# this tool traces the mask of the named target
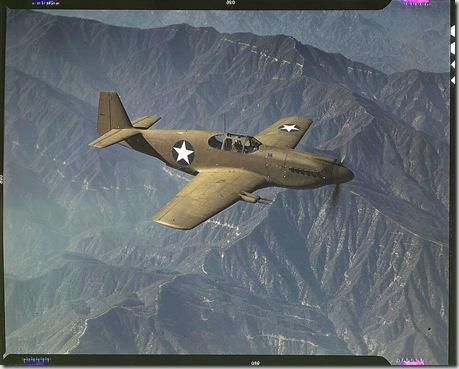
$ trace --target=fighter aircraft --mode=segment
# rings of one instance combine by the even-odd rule
[[[280,119],[254,136],[235,134],[224,132],[200,130],[174,130],[148,129],[161,119],[157,116],[144,116],[131,122],[116,92],[101,92],[99,99],[97,130],[101,136],[89,144],[91,147],[104,148],[116,143],[157,158],[168,166],[195,176],[178,194],[153,217],[154,221],[173,228],[187,230],[195,227],[240,200],[252,203],[266,203],[264,199],[253,192],[259,189],[272,186],[299,189],[315,188],[332,184],[338,185],[353,179],[353,173],[336,159],[308,152],[302,152],[294,149],[313,122],[309,117],[288,117]]]

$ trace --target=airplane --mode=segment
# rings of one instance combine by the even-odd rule
[[[161,119],[157,116],[145,116],[131,121],[128,116],[117,93],[112,91],[101,91],[99,98],[97,129],[100,136],[88,145],[92,147],[102,148],[118,144],[157,158],[168,166],[195,176],[179,193],[153,217],[154,221],[163,225],[182,230],[192,229],[240,200],[252,203],[267,203],[268,201],[255,194],[256,190],[272,186],[296,189],[310,189],[332,184],[338,185],[350,181],[354,178],[353,172],[336,159],[309,152],[296,151],[295,148],[312,123],[310,118],[293,116],[280,119],[254,136],[206,130],[182,130],[148,129]]]

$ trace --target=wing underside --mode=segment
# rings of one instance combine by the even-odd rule
[[[267,128],[256,135],[256,138],[265,145],[291,149],[295,148],[298,143],[304,135],[312,123],[312,119],[305,117],[286,117],[277,121]]]
[[[173,228],[182,229],[189,229],[193,228],[241,199],[240,194],[244,192],[250,192],[262,187],[265,181],[263,176],[243,170],[237,169],[222,168],[209,171],[205,171],[201,172],[194,178],[165,206],[153,217],[154,221]]]

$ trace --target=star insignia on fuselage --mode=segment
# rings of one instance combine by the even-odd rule
[[[177,163],[181,165],[190,165],[191,163],[194,159],[194,150],[192,146],[189,142],[182,140],[183,141],[178,141],[172,148],[172,154]]]
[[[290,132],[295,131],[299,131],[300,128],[296,125],[294,124],[285,124],[281,126],[278,128],[282,131]]]

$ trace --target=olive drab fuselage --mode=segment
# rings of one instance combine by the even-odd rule
[[[354,178],[353,172],[335,159],[312,153],[293,150],[312,124],[312,118],[297,116],[283,117],[253,136],[211,131],[150,129],[161,117],[154,115],[140,117],[131,121],[122,104],[119,95],[114,91],[101,91],[99,95],[97,126],[99,137],[89,143],[90,147],[103,148],[118,144],[160,159],[168,166],[196,176],[181,189],[179,193],[153,216],[153,221],[175,229],[188,230],[201,224],[238,201],[266,204],[271,202],[254,193],[258,189],[272,186],[303,189],[348,182]]]
[[[210,138],[221,134],[225,140],[226,135],[216,131],[186,130],[139,130],[139,134],[129,138],[122,144],[133,149],[158,158],[169,166],[193,175],[217,168],[237,168],[257,173],[265,177],[267,186],[276,186],[290,188],[314,188],[329,184],[336,183],[334,179],[341,166],[335,159],[312,153],[263,145],[263,142],[252,152],[238,152],[231,150],[225,150],[225,147],[218,148],[212,147],[209,143]],[[243,136],[231,135],[243,139],[251,136]]]

